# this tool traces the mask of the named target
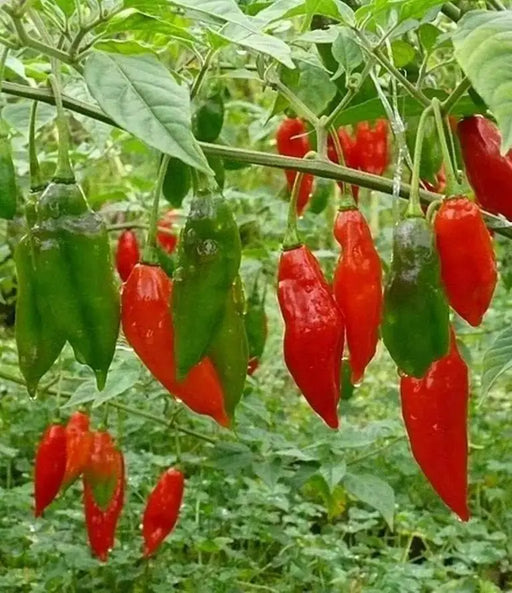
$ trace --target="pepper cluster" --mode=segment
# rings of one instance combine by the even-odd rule
[[[77,411],[70,418],[66,426],[58,423],[50,424],[43,434],[36,451],[34,477],[35,517],[39,517],[60,493],[64,493],[78,478],[82,477],[84,514],[90,548],[94,556],[104,563],[108,558],[109,551],[113,548],[116,529],[124,504],[126,479],[124,458],[107,430],[90,430],[90,419],[87,413]],[[172,468],[163,473],[155,487],[148,497],[142,519],[142,530],[144,541],[144,556],[152,555],[176,524],[184,490],[184,475],[178,470]]]

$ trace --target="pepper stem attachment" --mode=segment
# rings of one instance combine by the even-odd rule
[[[30,174],[30,188],[32,192],[36,192],[42,189],[44,185],[37,156],[35,141],[36,115],[37,113],[38,101],[33,101],[31,107],[29,127],[29,152]]]
[[[152,210],[151,210],[147,240],[143,254],[143,261],[154,265],[158,260],[156,252],[157,227],[159,208],[159,201],[162,190],[164,180],[170,158],[170,155],[164,154],[161,160],[158,173],[157,181],[154,189]]]
[[[283,241],[283,250],[289,250],[301,244],[297,229],[297,205],[298,197],[305,173],[300,171],[296,175],[292,189],[288,212],[287,225]],[[309,151],[304,158],[315,158],[317,154],[313,151]]]
[[[447,191],[447,195],[452,195],[460,193],[460,185],[457,179],[446,138],[446,137],[441,110],[441,104],[437,98],[432,98],[432,107],[434,111],[434,115],[442,153],[444,162],[445,163],[447,183],[446,187]]]
[[[69,159],[69,133],[66,120],[66,116],[62,100],[60,74],[59,67],[55,60],[52,60],[52,67],[53,73],[49,77],[49,81],[53,91],[57,111],[58,145],[58,156],[57,167],[54,176],[54,180],[66,183],[72,183],[76,180]]]
[[[414,154],[414,159],[411,183],[411,188],[407,213],[407,217],[422,217],[423,214],[420,203],[419,189],[420,169],[421,159],[425,133],[425,127],[427,119],[430,115],[433,107],[430,105],[424,109],[421,115],[418,126]]]

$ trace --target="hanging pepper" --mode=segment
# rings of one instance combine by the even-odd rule
[[[170,468],[161,475],[155,487],[148,497],[143,516],[142,526],[144,542],[144,558],[153,554],[167,536],[174,528],[177,521],[184,491],[184,476],[182,472],[174,468]]]
[[[433,234],[426,220],[418,216],[411,216],[397,224],[394,231],[393,246],[393,258],[389,278],[385,289],[382,333],[384,342],[392,357],[401,371],[420,379],[426,372],[431,364],[446,354],[449,347],[449,307],[441,284],[439,256],[435,248]]]
[[[16,179],[10,144],[7,133],[6,125],[0,117],[0,218],[5,219],[13,219],[16,213],[17,195]]]
[[[497,273],[496,260],[491,237],[484,222],[480,209],[477,204],[462,196],[455,196],[444,200],[436,215],[434,224],[437,246],[440,255],[442,280],[451,306],[463,318],[473,326],[479,326],[489,306],[497,283]]]
[[[244,320],[244,295],[241,280],[238,275],[227,297],[222,320],[208,349],[208,355],[216,370],[223,389],[225,408],[227,413],[232,420],[235,409],[241,399],[246,379],[249,356],[249,349]]]
[[[458,124],[458,132],[467,176],[479,202],[484,209],[495,214],[503,214],[507,219],[512,220],[512,149],[505,155],[501,155],[501,135],[499,130],[493,122],[481,116],[472,116],[461,120]]]
[[[34,485],[35,489],[34,493],[35,497],[35,517],[41,516],[46,507],[52,502],[57,495],[60,489],[66,468],[66,435],[65,428],[59,424],[51,424],[45,431],[38,446],[35,459],[35,474]]]
[[[249,351],[248,374],[251,375],[255,372],[259,365],[259,361],[263,353],[268,333],[268,328],[267,317],[265,311],[265,291],[262,298],[259,293],[256,283],[247,301],[245,317],[245,326],[249,347]]]
[[[190,166],[186,164],[182,161],[176,158],[170,158],[167,167],[162,188],[162,194],[167,201],[175,208],[180,208],[184,199],[189,192],[191,186],[192,176]]]
[[[285,324],[284,351],[285,362],[296,383],[313,409],[332,428],[338,428],[337,406],[340,393],[340,373],[344,333],[343,318],[316,259],[304,244],[282,251],[278,271],[278,297]]]
[[[197,140],[205,142],[214,142],[220,134],[223,126],[224,118],[224,103],[222,90],[216,90],[209,95],[198,107],[195,111],[192,118],[192,127],[193,133]]]
[[[71,485],[83,472],[89,461],[93,436],[89,429],[89,415],[78,410],[70,418],[66,426],[66,468],[62,483],[62,488],[65,489]]]
[[[130,230],[124,230],[121,234],[118,240],[116,255],[116,267],[122,281],[125,282],[128,278],[135,265],[139,262],[140,258],[139,244],[136,236],[134,232]]]
[[[229,419],[226,413],[222,388],[212,362],[206,358],[193,367],[183,382],[177,382],[174,346],[174,334],[172,310],[173,283],[160,267],[138,264],[134,269],[122,291],[122,325],[126,338],[144,364],[158,381],[173,395],[177,397],[196,413],[209,415],[223,426],[229,426]]]
[[[389,163],[388,144],[388,124],[386,119],[378,119],[372,128],[368,121],[359,122],[356,127],[356,135],[357,157],[361,170],[377,175],[382,175],[386,169]]]
[[[298,158],[303,158],[310,150],[310,144],[306,132],[306,128],[302,119],[298,118],[286,118],[279,126],[276,134],[277,148],[280,155]],[[297,199],[297,212],[300,216],[308,203],[313,186],[314,177],[309,174],[304,174]],[[293,170],[285,170],[288,186],[288,191],[292,190],[297,172]]]
[[[83,477],[84,494],[83,495],[86,524],[89,542],[93,555],[103,562],[107,561],[109,551],[114,545],[114,538],[118,520],[124,504],[125,474],[124,461],[122,453],[116,450],[116,464],[120,469],[114,491],[107,509],[103,510],[96,504],[93,487],[87,480],[86,473]]]
[[[96,504],[103,512],[109,507],[117,487],[122,470],[122,458],[115,446],[111,436],[107,431],[94,431],[91,437],[89,456],[83,469],[84,476],[91,489]]]
[[[431,365],[423,379],[417,379],[407,376],[402,376],[400,385],[402,412],[413,455],[426,477],[444,502],[450,508],[465,522],[470,518],[467,503],[467,468],[468,454],[467,431],[467,411],[469,391],[468,378],[468,369],[457,348],[455,334],[451,329],[451,344],[449,353]]]
[[[344,317],[347,343],[350,355],[350,363],[352,371],[351,380],[353,384],[359,383],[362,379],[366,366],[375,354],[378,338],[378,331],[382,314],[382,272],[380,258],[375,248],[367,222],[359,210],[353,206],[338,212],[334,228],[334,235],[343,250],[335,270],[334,281],[334,295]]]
[[[181,380],[204,357],[221,322],[227,296],[238,273],[241,260],[241,243],[238,228],[232,212],[226,201],[220,196],[214,196],[209,191],[195,196],[191,204],[188,218],[180,237],[177,268],[174,280],[173,312],[174,326],[174,337],[177,377]]]

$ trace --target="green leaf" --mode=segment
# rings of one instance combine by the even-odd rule
[[[344,73],[348,75],[363,62],[363,55],[352,30],[347,27],[343,27],[338,30],[338,35],[334,41],[332,47],[332,55],[338,63],[338,69],[332,79],[336,79]]]
[[[316,113],[320,113],[325,109],[336,94],[336,86],[330,80],[329,74],[320,68],[306,66],[301,70],[299,84],[295,91],[298,97]]]
[[[347,473],[344,480],[344,484],[347,491],[361,501],[367,504],[381,513],[391,530],[393,529],[393,521],[395,500],[394,491],[388,483],[373,475],[369,474],[359,474]]]
[[[149,47],[133,40],[107,39],[102,39],[94,44],[95,50],[113,53],[117,53],[127,55],[136,55],[153,53],[153,50]]]
[[[15,103],[8,103],[1,111],[3,117],[9,126],[22,134],[28,138],[28,128],[29,124],[31,107],[32,102],[29,100],[22,100]],[[56,112],[54,107],[40,102],[38,106],[36,118],[36,130],[38,130],[55,118]]]
[[[345,476],[346,474],[346,464],[344,461],[340,461],[340,462],[324,465],[320,468],[319,473],[324,479],[331,493],[335,490],[334,489]]]
[[[484,354],[483,359],[483,371],[481,385],[482,395],[485,396],[498,377],[505,373],[508,369],[512,367],[512,327],[509,327],[499,334],[494,342]]]
[[[398,68],[402,68],[411,62],[415,59],[416,53],[415,49],[408,43],[404,41],[399,39],[394,41],[391,45],[393,60],[394,65]]]
[[[159,151],[175,157],[203,172],[211,174],[207,161],[191,131],[191,115],[188,89],[178,84],[162,64],[153,55],[129,56],[100,52],[92,52],[85,65],[85,79],[89,90],[105,113],[126,130]]]
[[[495,116],[502,134],[502,152],[506,153],[512,146],[512,11],[506,11],[494,12],[477,10],[466,13],[460,21],[452,38],[455,50],[456,58],[476,90],[484,100]]]
[[[425,23],[419,27],[418,32],[418,37],[421,44],[424,50],[429,54],[435,46],[439,37],[441,32],[438,28],[431,24]]]

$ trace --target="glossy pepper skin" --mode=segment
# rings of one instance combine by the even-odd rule
[[[400,386],[403,417],[414,457],[427,478],[446,505],[454,511],[464,522],[470,518],[467,503],[467,475],[468,453],[467,430],[467,410],[469,393],[468,376],[468,369],[457,348],[455,336],[452,330],[450,350],[448,354],[431,365],[423,379],[417,379],[402,375]]]
[[[66,426],[66,468],[62,483],[62,488],[67,488],[82,474],[89,461],[93,436],[89,429],[90,422],[88,414],[78,411],[70,417]]]
[[[144,544],[144,558],[154,554],[160,545],[167,536],[174,528],[178,518],[179,512],[183,497],[184,487],[184,476],[182,472],[174,468],[170,468],[161,475],[155,487],[148,497],[143,516],[142,525]]]
[[[38,223],[33,231],[34,253],[41,295],[50,305],[55,325],[70,343],[78,361],[88,365],[94,371],[99,390],[104,387],[109,366],[112,360],[119,330],[119,293],[115,282],[109,242],[106,229],[100,217],[91,211],[79,186],[70,182],[53,181],[41,196],[38,206]]]
[[[395,227],[393,241],[393,256],[390,273],[385,290],[382,330],[383,340],[391,356],[401,371],[418,378],[423,377],[432,363],[447,354],[449,346],[449,307],[441,283],[439,256],[435,248],[433,234],[426,220],[421,217],[410,217],[398,223]]]
[[[286,364],[297,385],[315,412],[332,428],[338,428],[337,406],[340,394],[340,372],[344,338],[344,329],[343,318],[316,259],[304,244],[281,253],[278,271],[278,298],[285,325],[284,348],[284,356]]]
[[[25,380],[29,394],[34,397],[40,380],[51,367],[64,347],[65,339],[63,332],[59,329],[53,318],[48,300],[42,294],[39,275],[35,268],[30,230],[20,241],[16,247],[14,257],[17,280],[17,290],[15,334],[18,354],[19,368]]]
[[[17,193],[15,172],[10,145],[5,128],[5,124],[0,119],[0,218],[12,220],[16,213],[17,197]]]
[[[305,125],[302,119],[298,118],[286,118],[279,126],[276,134],[277,150],[280,155],[299,158],[303,158],[310,150],[310,146]],[[301,215],[308,203],[313,186],[314,177],[306,173],[303,177],[297,198],[297,213]],[[293,187],[297,173],[293,170],[285,170],[289,192]]]
[[[208,350],[208,355],[214,366],[222,386],[224,395],[225,410],[231,419],[234,415],[235,409],[241,399],[246,379],[249,357],[249,348],[244,319],[244,295],[240,277],[237,278],[227,296],[222,320]]]
[[[66,466],[66,434],[64,426],[57,424],[51,424],[45,431],[38,446],[35,459],[35,476],[34,480],[35,510],[35,517],[41,516],[46,507],[52,502],[57,495],[60,489],[64,475]]]
[[[124,283],[128,278],[131,272],[140,259],[140,252],[138,240],[134,232],[130,230],[124,230],[121,234],[118,240],[116,255],[116,266],[119,276]]]
[[[345,321],[347,346],[350,354],[351,380],[353,384],[359,383],[362,379],[366,367],[375,354],[378,338],[378,332],[382,314],[382,272],[380,258],[375,248],[367,222],[359,210],[353,208],[339,211],[334,226],[334,235],[341,247],[342,251],[335,270],[334,281],[334,295]]]
[[[504,215],[507,219],[512,220],[512,148],[505,156],[501,156],[501,135],[495,124],[482,116],[471,116],[460,121],[457,127],[466,173],[470,183],[475,192],[478,201],[484,209],[492,213]]]
[[[206,192],[195,197],[192,201],[188,218],[180,236],[177,267],[174,281],[173,302],[174,342],[177,376],[181,381],[193,367],[203,359],[222,320],[226,299],[239,270],[241,259],[241,241],[237,225],[230,207],[223,197]]]
[[[178,382],[176,374],[176,366],[174,350],[174,332],[172,312],[173,283],[160,267],[138,264],[134,269],[122,291],[122,325],[126,338],[144,364],[158,381],[174,396],[179,398],[184,404],[197,413],[210,416],[223,426],[229,426],[229,418],[225,410],[223,390],[219,378],[211,361],[207,357],[191,369],[184,381]]]
[[[106,510],[102,510],[96,503],[92,486],[88,481],[84,473],[83,482],[84,490],[83,494],[84,510],[89,543],[92,552],[100,561],[105,562],[108,558],[109,551],[114,545],[114,538],[117,525],[124,503],[125,477],[124,459],[121,452],[116,451],[117,461],[117,465],[121,468],[112,498]]]
[[[122,459],[119,452],[115,446],[111,436],[107,431],[100,430],[92,433],[90,445],[89,456],[83,469],[84,476],[91,490],[96,505],[103,511],[109,507],[117,487],[122,470]]]
[[[437,247],[440,257],[442,279],[449,302],[453,309],[472,326],[479,326],[490,304],[497,282],[497,265],[491,236],[484,222],[479,206],[464,196],[456,196],[444,200],[436,215],[434,225]]]

